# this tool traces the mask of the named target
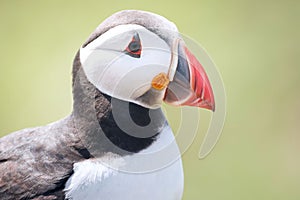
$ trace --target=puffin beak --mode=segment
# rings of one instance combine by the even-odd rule
[[[169,104],[177,106],[187,105],[188,106],[193,106],[208,109],[214,112],[215,108],[215,105],[213,92],[207,75],[199,61],[196,58],[188,49],[185,45],[183,41],[177,42],[178,47],[175,48],[178,53],[178,56],[172,56],[178,58],[175,74],[169,79],[171,80],[166,90],[164,101]]]

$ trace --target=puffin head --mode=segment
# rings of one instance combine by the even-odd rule
[[[153,109],[160,107],[163,102],[178,106],[182,105],[195,106],[208,109],[213,111],[215,108],[214,98],[211,86],[207,76],[202,66],[193,54],[189,51],[179,33],[176,25],[163,17],[149,12],[133,10],[125,10],[117,13],[108,18],[101,24],[97,28],[80,48],[73,70],[73,76],[76,76],[77,72],[81,68],[88,81],[98,90],[102,93],[111,97],[136,104],[146,108]]]

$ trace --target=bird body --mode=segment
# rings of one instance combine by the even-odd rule
[[[123,157],[109,153],[101,158],[79,162],[74,165],[74,173],[65,185],[66,196],[76,200],[85,199],[94,200],[101,199],[101,196],[105,196],[107,200],[125,199],[123,200],[141,199],[150,200],[154,199],[161,200],[181,200],[183,189],[183,171],[181,159],[176,160],[167,166],[163,166],[162,169],[158,169],[148,172],[130,173],[126,171],[118,170],[118,166],[126,165],[126,163],[133,163],[139,161],[141,156],[154,151],[158,151],[167,144],[171,143],[174,139],[171,129],[167,126],[166,126],[161,134],[153,144],[148,148],[136,154]],[[153,165],[153,160],[144,160],[143,165]],[[176,145],[173,149],[179,156],[179,151]],[[164,157],[156,157],[156,162],[157,162]]]
[[[208,78],[201,65],[186,47],[175,25],[166,19],[158,15],[143,11],[129,10],[116,13],[100,24],[78,51],[73,62],[73,110],[71,114],[63,119],[45,126],[17,131],[0,139],[0,192],[1,200],[23,200],[27,199],[42,200],[61,200],[65,199],[80,200],[132,200],[137,199],[150,200],[181,200],[183,191],[183,171],[179,148],[171,129],[160,107],[163,102],[178,106],[187,105],[205,108],[214,111],[214,98]]]

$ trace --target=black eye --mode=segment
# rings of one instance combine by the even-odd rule
[[[134,53],[140,51],[141,47],[140,43],[136,41],[132,41],[129,45],[128,47],[130,51]]]
[[[142,49],[142,47],[140,39],[138,33],[135,33],[131,41],[125,50],[125,52],[126,54],[131,56],[132,57],[136,58],[140,58]]]

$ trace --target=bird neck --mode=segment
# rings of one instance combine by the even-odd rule
[[[110,152],[122,155],[126,155],[138,152],[145,149],[151,145],[166,125],[166,120],[161,110],[162,109],[149,109],[135,104],[110,97],[95,89],[93,97],[82,94],[76,96],[81,99],[74,100],[74,108],[72,116],[75,125],[81,140],[86,148],[90,151],[93,156],[97,157],[102,155],[106,152]]]

